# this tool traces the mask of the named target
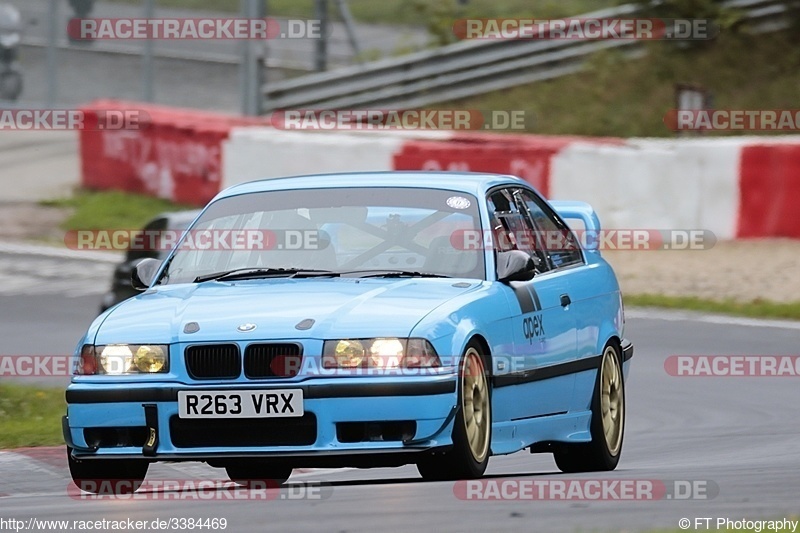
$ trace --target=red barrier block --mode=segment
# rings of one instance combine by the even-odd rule
[[[550,166],[552,157],[576,139],[569,137],[508,136],[488,136],[484,134],[461,135],[447,142],[426,141],[408,141],[394,157],[394,169],[399,170],[470,171],[515,175],[527,181],[546,197],[549,193]]]
[[[800,238],[800,210],[796,205],[800,195],[800,145],[788,144],[768,144],[743,147],[741,154],[739,191],[740,199],[737,234],[737,238],[772,237]]]
[[[263,120],[185,109],[179,109],[141,103],[105,100],[94,102],[81,108],[85,112],[88,122],[95,122],[97,116],[115,110],[129,112],[136,111],[143,120],[134,127],[115,129],[85,129],[80,131],[80,151],[82,167],[82,186],[92,189],[114,189],[156,196],[187,204],[203,205],[219,192],[222,182],[222,145],[233,127],[248,125],[265,125]]]
[[[548,196],[552,157],[568,145],[575,142],[622,145],[626,141],[616,138],[592,138],[569,136],[546,136],[523,134],[503,134],[479,132],[458,132],[446,141],[426,141],[420,140],[407,142],[394,158],[394,169],[399,170],[436,170],[484,172],[515,175],[529,182],[543,195]]]

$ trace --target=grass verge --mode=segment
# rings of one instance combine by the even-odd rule
[[[690,296],[668,296],[657,294],[626,294],[624,298],[626,306],[652,307],[689,310],[721,314],[756,318],[787,319],[800,320],[800,302],[781,303],[765,300],[755,300],[748,302],[743,302],[731,299],[721,300],[711,300]]]
[[[555,79],[502,90],[431,107],[488,110],[523,110],[536,118],[526,122],[526,131],[533,133],[631,137],[674,137],[674,133],[664,123],[665,114],[675,107],[675,85],[683,82],[707,88],[713,95],[715,109],[794,109],[797,101],[797,88],[800,84],[800,49],[797,35],[787,31],[760,35],[726,33],[704,45],[681,50],[670,42],[651,42],[646,45],[647,55],[640,59],[627,59],[619,52],[596,53],[581,72]],[[740,135],[753,133],[740,130],[716,131],[712,135]]]
[[[60,199],[43,201],[42,205],[57,207],[70,208],[74,212],[60,225],[65,230],[98,230],[139,229],[143,227],[145,223],[160,213],[198,208],[194,206],[177,204],[170,201],[143,195],[117,191],[94,191],[80,190],[72,197]]]
[[[54,388],[39,388],[34,386],[5,383],[0,383],[0,448],[14,448],[19,447],[63,445],[61,418],[66,412],[66,404],[63,390]]]

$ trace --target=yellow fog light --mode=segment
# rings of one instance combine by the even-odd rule
[[[137,349],[134,359],[134,363],[137,369],[143,373],[156,373],[160,372],[165,368],[167,360],[166,354],[164,350],[161,346],[143,345]]]
[[[366,351],[361,341],[357,340],[340,340],[336,345],[334,353],[336,364],[339,368],[356,368],[361,366],[364,361],[366,355]]]

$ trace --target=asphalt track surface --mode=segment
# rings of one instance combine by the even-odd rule
[[[526,452],[491,459],[487,477],[496,480],[653,480],[671,487],[674,480],[706,482],[706,499],[630,501],[464,501],[455,495],[453,482],[422,482],[413,466],[390,469],[297,471],[285,489],[268,491],[270,500],[207,500],[187,490],[168,499],[157,491],[137,500],[76,500],[70,486],[62,448],[0,452],[0,519],[109,520],[144,520],[180,518],[227,518],[227,531],[633,531],[677,528],[680,518],[778,519],[798,515],[800,486],[800,422],[797,377],[768,378],[670,377],[663,368],[668,355],[737,354],[797,355],[800,324],[731,319],[688,314],[629,310],[626,335],[635,343],[636,351],[627,385],[627,427],[622,459],[617,470],[611,473],[571,475],[559,474],[550,455],[531,455]],[[69,352],[93,316],[110,274],[110,264],[91,267],[84,261],[0,252],[0,336],[5,354],[56,354]],[[224,480],[224,472],[194,463],[152,466],[148,479],[197,480]],[[321,499],[292,500],[292,496],[310,492],[300,483],[325,482]],[[20,275],[9,266],[25,261],[24,278],[39,278],[39,283],[13,281]],[[55,260],[62,273],[51,271]]]

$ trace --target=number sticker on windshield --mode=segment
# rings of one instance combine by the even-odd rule
[[[471,202],[467,198],[459,196],[454,196],[448,198],[446,202],[448,206],[452,208],[461,210],[466,209],[471,206]]]

